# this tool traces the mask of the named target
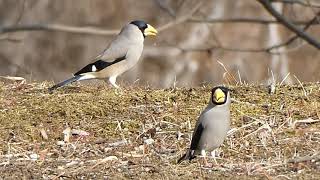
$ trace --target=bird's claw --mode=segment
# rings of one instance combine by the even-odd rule
[[[115,94],[118,95],[123,95],[124,93],[123,89],[119,87],[120,88],[116,88],[115,90]]]

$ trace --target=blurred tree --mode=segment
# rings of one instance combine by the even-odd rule
[[[317,0],[269,0],[245,1],[221,0],[156,0],[152,1],[146,0],[137,1],[131,0],[108,1],[98,0],[87,1],[83,0],[58,1],[40,0],[1,0],[0,5],[0,43],[4,48],[0,48],[0,74],[7,75],[31,76],[32,79],[43,80],[59,80],[63,79],[85,64],[104,48],[110,36],[117,34],[119,27],[133,19],[143,19],[157,26],[160,33],[157,39],[147,41],[142,63],[123,77],[126,81],[134,82],[139,78],[141,83],[162,87],[168,87],[173,85],[184,86],[198,85],[204,82],[223,83],[226,77],[230,83],[265,81],[270,80],[270,70],[278,81],[292,82],[289,73],[296,74],[302,81],[310,81],[319,80],[320,76],[317,70],[320,66],[317,59],[320,55],[319,31],[320,5]],[[216,60],[222,61],[220,65]]]

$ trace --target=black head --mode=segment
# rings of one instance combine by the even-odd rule
[[[129,23],[135,25],[140,29],[140,31],[144,34],[145,29],[148,27],[147,23],[141,20],[136,20]]]
[[[217,86],[212,89],[211,99],[213,104],[218,105],[220,105],[225,104],[228,98],[228,92],[231,90],[223,86]]]

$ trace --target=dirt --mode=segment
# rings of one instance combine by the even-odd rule
[[[116,90],[106,85],[96,85],[92,86],[75,84],[58,90],[52,94],[47,93],[47,89],[52,83],[45,82],[39,83],[8,83],[0,82],[0,162],[0,177],[7,179],[118,179],[192,179],[196,178],[223,179],[298,179],[320,179],[320,109],[320,83],[305,83],[301,85],[277,85],[275,94],[269,94],[266,86],[241,84],[236,86],[230,86],[233,100],[231,107],[232,120],[232,128],[225,142],[218,150],[217,164],[209,157],[209,162],[213,163],[213,167],[204,167],[199,158],[176,165],[177,159],[184,153],[190,142],[190,136],[198,116],[208,102],[212,85],[207,85],[197,88],[154,89],[131,86]],[[75,133],[68,140],[66,136],[69,130]]]

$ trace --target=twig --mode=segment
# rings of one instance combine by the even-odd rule
[[[320,122],[320,120],[315,120],[311,118],[307,118],[309,119],[297,120],[292,123],[292,128],[295,128],[296,126],[296,124],[301,123],[311,123]]]
[[[251,106],[255,106],[254,107],[258,105],[251,103],[247,102],[243,102],[238,100],[234,98],[231,98],[231,101],[234,102],[247,105]]]
[[[170,22],[157,28],[159,32],[162,31],[163,31],[176,25],[182,23],[186,21],[199,9],[202,4],[203,3],[199,3],[193,7],[189,12],[189,13],[183,16],[179,17],[173,21]]]
[[[289,122],[293,120],[292,119],[291,117],[288,117],[285,122],[284,122],[275,130],[274,131],[275,134],[279,132],[277,131],[283,130],[281,129],[285,124],[289,123],[287,124],[292,124]]]
[[[271,82],[269,82],[268,86],[269,94],[274,94],[276,90],[276,82],[274,74],[272,70],[270,71],[271,73],[272,78]]]
[[[241,86],[243,84],[242,81],[241,75],[239,70],[238,68],[237,74],[238,72],[238,76],[240,83]]]
[[[299,84],[302,88],[304,95],[304,96],[308,97],[306,96],[308,95],[303,85],[299,79],[294,75],[293,75],[296,80],[297,80]]]
[[[0,79],[4,79],[14,81],[26,81],[26,79],[22,77],[7,76],[0,76]]]
[[[320,159],[320,153],[319,152],[315,153],[316,154],[310,156],[306,156],[294,158],[288,160],[287,163],[298,163],[308,161],[319,161]]]
[[[100,159],[96,164],[89,168],[89,169],[93,169],[98,166],[98,165],[103,164],[110,161],[116,161],[119,159],[115,156],[109,156],[103,159]]]
[[[243,137],[240,138],[243,139],[244,139],[252,135],[257,133],[258,132],[263,129],[267,129],[268,131],[272,131],[271,127],[270,126],[267,122],[263,122],[265,123],[256,130],[248,134]]]
[[[54,180],[58,179],[59,178],[65,174],[65,172],[63,172],[58,175],[52,178]]]
[[[124,157],[131,157],[136,158],[140,158],[144,156],[143,154],[138,154],[134,153],[136,154],[131,153],[117,152],[116,153]]]
[[[48,136],[44,128],[42,127],[40,127],[40,131],[39,129],[41,135],[44,140],[48,140]]]
[[[279,86],[281,86],[288,77],[290,75],[290,71],[283,79],[280,83]]]
[[[218,60],[217,61],[223,68],[230,78],[232,78],[234,82],[238,83],[238,82],[234,76],[230,73],[229,72],[223,63]]]
[[[162,120],[161,123],[164,123],[172,125],[179,127],[181,127],[179,125],[174,123]],[[165,115],[164,117],[166,117]]]
[[[125,139],[123,140],[111,143],[108,144],[108,146],[114,147],[123,146],[129,144],[129,142]]]
[[[240,130],[251,126],[255,124],[262,123],[263,123],[263,121],[259,119],[246,115],[243,116],[249,117],[249,118],[254,120],[253,122],[246,124],[238,128],[234,128],[227,133],[228,135],[229,136],[233,134],[238,131],[240,131]],[[244,113],[238,110],[236,110],[242,114],[244,114]],[[242,138],[244,138],[243,136]]]

